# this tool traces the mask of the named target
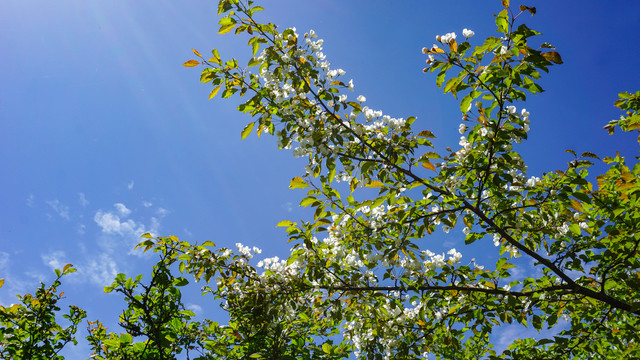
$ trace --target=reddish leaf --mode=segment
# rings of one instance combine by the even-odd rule
[[[554,51],[552,51],[550,52],[542,53],[541,55],[547,60],[554,63],[558,64],[562,64],[563,62],[561,57],[559,53]]]
[[[183,65],[183,66],[188,67],[194,67],[200,64],[199,61],[195,60],[187,60]]]

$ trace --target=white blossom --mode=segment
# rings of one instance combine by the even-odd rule
[[[466,29],[463,29],[462,33],[465,38],[468,39],[474,36],[475,35],[474,31],[470,30],[465,28]]]
[[[451,32],[444,35],[438,36],[437,35],[436,40],[440,42],[445,44],[449,44],[456,40],[456,36],[455,32]]]

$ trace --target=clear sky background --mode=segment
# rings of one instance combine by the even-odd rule
[[[65,280],[63,287],[69,301],[87,309],[90,319],[99,318],[112,328],[123,305],[118,296],[101,292],[119,271],[132,275],[148,272],[155,259],[132,251],[141,234],[174,235],[189,241],[211,240],[222,246],[234,247],[235,242],[264,248],[263,256],[287,256],[286,235],[274,225],[284,219],[296,220],[306,215],[296,207],[303,193],[287,189],[291,177],[303,175],[302,162],[281,151],[270,138],[240,140],[240,132],[249,119],[235,111],[236,101],[207,100],[210,87],[199,84],[199,70],[180,66],[193,56],[192,47],[204,54],[217,47],[223,57],[247,58],[246,38],[217,34],[217,1],[121,0],[3,0],[0,6],[0,277],[7,280],[0,292],[0,305],[15,302],[15,294],[32,291],[40,281],[51,282],[54,268],[71,262],[80,270]],[[476,31],[472,44],[496,33],[492,15],[501,10],[499,0],[429,1],[264,0],[261,18],[286,27],[295,26],[301,34],[313,28],[325,42],[325,52],[333,68],[344,68],[357,86],[352,96],[366,95],[368,105],[394,117],[418,116],[414,129],[435,132],[437,147],[458,146],[460,115],[457,101],[436,88],[434,74],[422,74],[425,58],[420,48],[434,44],[436,35],[468,28]],[[547,1],[525,2],[538,8],[537,16],[522,15],[529,27],[544,33],[539,39],[556,45],[566,64],[552,67],[551,74],[541,82],[546,92],[529,100],[525,106],[531,113],[530,141],[520,146],[532,176],[564,167],[571,158],[564,150],[591,151],[605,157],[619,151],[632,159],[638,147],[632,134],[607,135],[602,126],[620,114],[612,105],[618,92],[640,90],[640,1]],[[458,230],[424,242],[426,247],[440,252],[456,245],[465,256],[463,236]],[[219,314],[207,300],[196,296],[185,300],[199,315]],[[86,347],[70,351],[70,358],[86,358]],[[507,342],[517,329],[505,329],[497,341]]]

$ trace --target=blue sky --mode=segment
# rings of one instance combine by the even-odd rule
[[[112,326],[121,306],[116,295],[102,295],[102,289],[118,271],[132,275],[148,271],[154,259],[131,251],[139,236],[146,231],[193,241],[212,240],[219,245],[233,247],[236,242],[265,249],[263,256],[286,255],[289,246],[276,222],[307,216],[296,207],[303,194],[286,189],[291,178],[303,174],[302,164],[285,151],[278,152],[272,138],[240,140],[240,131],[249,120],[235,111],[236,101],[206,101],[210,88],[199,83],[199,70],[182,67],[194,48],[204,54],[216,47],[224,57],[246,58],[245,38],[217,35],[216,1],[120,0],[6,0],[0,3],[0,155],[0,277],[7,280],[0,292],[0,304],[11,304],[15,294],[30,291],[41,281],[52,281],[52,267],[72,263],[80,270],[63,284],[69,301],[88,309],[90,319],[99,318]],[[344,68],[357,85],[354,95],[365,94],[368,105],[396,117],[418,116],[414,129],[434,131],[439,148],[457,145],[460,116],[456,99],[440,94],[432,74],[422,74],[425,57],[419,50],[434,43],[435,35],[468,28],[476,31],[475,41],[495,34],[492,15],[500,11],[500,1],[467,0],[454,2],[329,0],[309,1],[278,0],[264,3],[263,19],[303,32],[313,29],[325,40],[324,51],[333,68]],[[620,115],[612,105],[619,91],[637,91],[640,74],[640,3],[635,1],[544,1],[526,3],[538,7],[537,16],[522,15],[526,24],[544,34],[540,39],[556,45],[566,64],[552,68],[550,75],[541,82],[546,92],[529,100],[525,106],[531,113],[530,140],[521,146],[531,176],[561,168],[571,159],[565,148],[611,156],[617,150],[631,158],[638,147],[632,134],[608,136],[601,126]],[[462,233],[429,240],[428,247],[438,252],[457,245],[464,256]],[[197,296],[186,301],[203,314],[213,310]],[[86,355],[81,348],[73,353],[78,359]]]

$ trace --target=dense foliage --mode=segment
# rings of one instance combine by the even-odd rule
[[[237,244],[237,251],[215,247],[213,243],[189,244],[173,236],[154,238],[147,233],[139,248],[160,254],[149,283],[120,274],[105,291],[122,293],[128,306],[120,318],[124,333],[109,333],[100,322],[88,322],[94,359],[171,359],[179,354],[200,359],[334,359],[356,357],[367,359],[412,358],[470,359],[485,358],[548,359],[639,358],[640,282],[640,165],[629,167],[622,156],[601,158],[589,151],[576,156],[564,169],[531,178],[516,145],[526,140],[532,116],[522,107],[528,96],[542,91],[538,79],[562,59],[551,44],[534,40],[540,33],[517,22],[522,14],[535,14],[536,8],[524,6],[511,10],[508,0],[495,19],[498,36],[476,41],[471,30],[437,36],[437,44],[425,49],[426,73],[434,73],[437,86],[459,99],[463,120],[458,129],[462,136],[458,147],[443,154],[434,151],[431,131],[411,128],[416,118],[393,118],[367,106],[365,97],[350,98],[354,85],[342,69],[333,69],[322,52],[323,41],[312,31],[302,34],[292,27],[281,31],[273,24],[259,22],[255,16],[262,8],[251,1],[223,0],[219,1],[220,33],[248,33],[251,58],[246,68],[234,59],[224,60],[216,49],[208,59],[194,50],[199,59],[185,62],[188,67],[203,65],[200,81],[214,85],[209,98],[240,96],[244,101],[237,109],[254,118],[241,133],[243,139],[252,133],[276,135],[280,147],[308,160],[305,177],[293,177],[289,187],[308,191],[299,205],[314,209],[313,219],[303,222],[282,221],[293,247],[288,259],[251,260],[261,250]],[[23,304],[1,309],[2,356],[20,358],[29,351],[39,351],[46,359],[71,340],[84,313],[73,306],[67,318],[73,323],[66,330],[57,325],[54,316],[60,273],[53,286],[20,298]],[[223,325],[213,321],[195,322],[193,313],[183,307],[179,288],[190,282],[177,273],[203,283],[202,294],[221,300],[230,320]],[[425,248],[425,237],[459,227],[469,243],[495,253],[495,264],[480,264],[454,249],[439,255]],[[640,94],[621,93],[616,104],[625,114],[605,126],[607,130],[639,131]],[[492,345],[492,334],[503,326],[517,323],[539,330],[540,337],[516,339],[505,351]],[[607,171],[595,177],[587,172],[594,162],[602,162]],[[512,275],[514,268],[535,264],[523,279]]]

